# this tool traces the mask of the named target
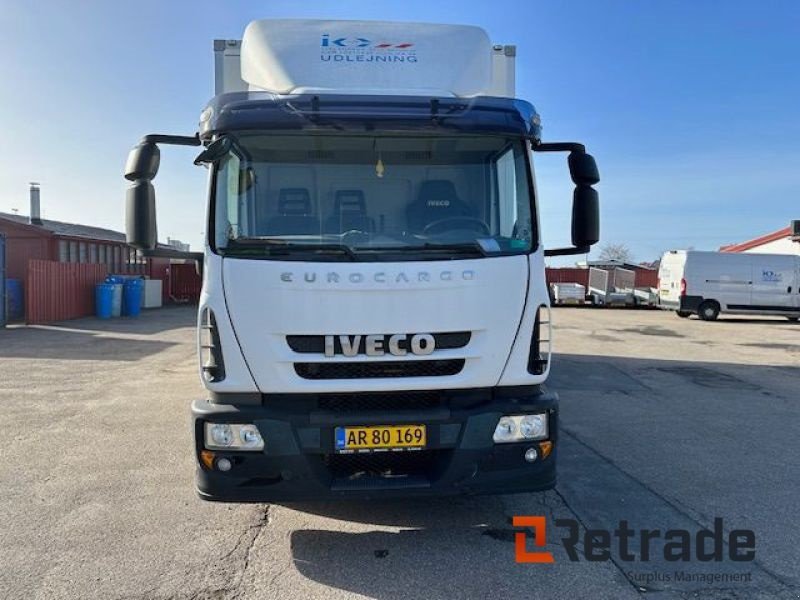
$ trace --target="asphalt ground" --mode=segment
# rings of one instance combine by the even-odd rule
[[[194,494],[189,402],[202,395],[194,349],[194,309],[187,307],[148,311],[139,320],[79,320],[48,327],[13,327],[0,332],[0,395],[3,442],[0,448],[0,598],[480,598],[800,598],[800,427],[800,327],[785,320],[729,318],[711,324],[656,311],[563,308],[554,310],[556,354],[549,384],[562,395],[558,487],[546,493],[433,500],[292,505],[230,505],[201,502]],[[732,530],[751,530],[756,537],[754,561],[698,561],[665,561],[662,542],[656,539],[645,562],[636,536],[631,543],[633,559],[621,552],[613,535],[608,560],[585,560],[584,529],[613,531],[623,519],[634,530],[687,530],[692,537],[721,518],[725,542]],[[553,553],[553,564],[516,564],[514,515],[541,515],[547,518],[546,551]],[[578,561],[570,560],[557,519],[571,519],[579,524]]]

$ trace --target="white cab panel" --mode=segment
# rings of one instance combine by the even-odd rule
[[[529,267],[527,255],[467,260],[384,263],[316,263],[225,258],[222,265],[226,304],[235,333],[246,361],[258,387],[264,393],[373,391],[399,389],[413,390],[492,387],[498,384],[516,336],[525,305]],[[463,371],[455,375],[434,377],[404,377],[388,379],[332,379],[312,380],[301,378],[294,370],[294,362],[373,361],[408,360],[409,357],[382,356],[326,357],[322,354],[295,353],[286,342],[286,335],[348,335],[461,332],[471,331],[471,341],[463,348],[436,351],[430,355],[410,358],[422,360],[465,358]],[[519,343],[528,347],[529,340]]]

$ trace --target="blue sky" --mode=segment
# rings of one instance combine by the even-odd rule
[[[510,1],[480,2],[413,0],[402,2],[259,1],[15,2],[6,0],[0,13],[0,37],[6,46],[0,58],[0,93],[4,130],[0,153],[0,210],[27,213],[27,182],[41,181],[43,217],[122,229],[125,182],[120,175],[128,149],[145,133],[194,133],[199,112],[212,93],[212,38],[239,38],[246,24],[254,18],[296,17],[398,20],[475,24],[485,27],[493,41],[518,45],[518,95],[533,102],[542,116],[546,141],[582,141],[597,158],[601,171],[603,242],[627,243],[638,260],[652,260],[669,248],[709,249],[781,228],[800,215],[800,2],[633,1]],[[195,149],[166,148],[156,185],[159,201],[159,233],[201,245],[205,210],[206,171],[190,165]],[[571,193],[562,156],[548,156],[537,164],[544,239],[549,247],[568,243]]]

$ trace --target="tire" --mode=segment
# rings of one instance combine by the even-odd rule
[[[794,316],[791,316],[787,317],[787,319],[792,322],[798,322],[800,319],[800,317]]]
[[[698,314],[700,318],[706,321],[712,321],[716,320],[718,316],[720,311],[720,307],[718,303],[714,301],[703,301],[698,308]]]
[[[681,318],[688,318],[693,313],[686,311],[676,311],[676,315]]]

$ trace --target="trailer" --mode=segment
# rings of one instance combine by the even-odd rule
[[[552,300],[555,305],[584,305],[586,300],[586,289],[583,285],[575,283],[553,283],[551,286],[551,294]]]
[[[588,295],[593,306],[634,306],[636,302],[634,293],[635,285],[635,271],[619,267],[604,269],[591,267],[589,271],[589,278]]]

